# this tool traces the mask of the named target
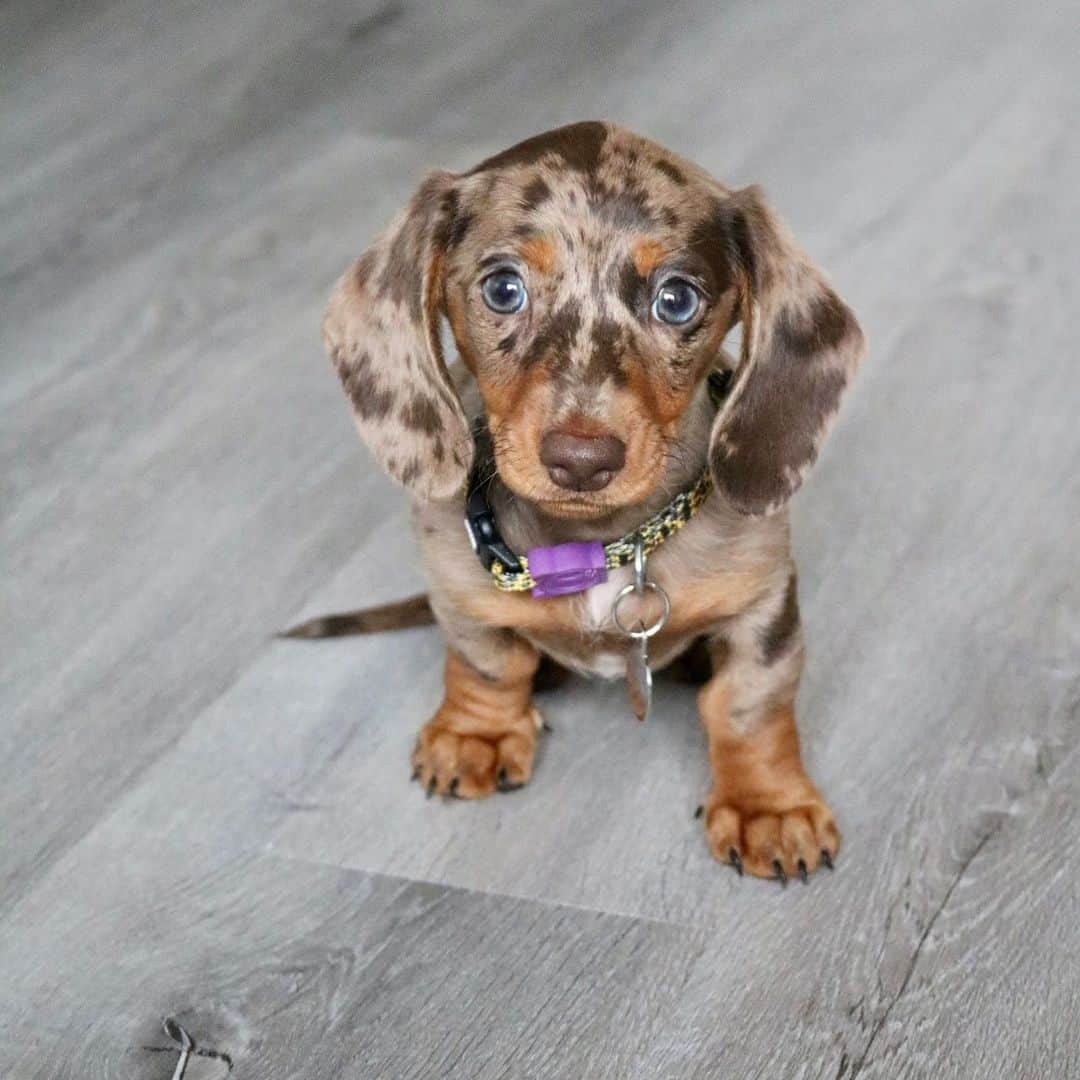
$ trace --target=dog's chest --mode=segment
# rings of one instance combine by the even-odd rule
[[[714,633],[725,621],[751,605],[767,586],[783,552],[765,543],[735,546],[726,542],[714,553],[711,547],[713,531],[695,520],[648,559],[647,578],[664,589],[670,601],[670,618],[662,631],[648,641],[649,662],[658,671],[688,647],[698,635]],[[452,591],[452,606],[482,625],[515,632],[563,665],[582,672],[608,678],[623,678],[633,640],[617,628],[611,614],[618,592],[633,582],[633,566],[610,569],[607,580],[581,593],[544,599],[526,593],[498,591],[478,566],[469,576],[469,586]],[[620,612],[626,626],[632,626],[639,613],[650,625],[656,615],[655,604],[643,611],[630,596]],[[444,580],[454,580],[449,569]]]
[[[547,624],[536,623],[521,632],[538,647],[563,665],[584,673],[609,679],[622,678],[626,675],[628,656],[637,647],[633,640],[618,628],[613,619],[613,607],[620,591],[633,582],[633,567],[625,566],[610,571],[607,581],[591,588],[579,596],[565,599],[558,609],[558,617]],[[668,630],[651,639],[649,651],[658,666],[663,666],[688,645],[694,636]],[[620,617],[632,619],[632,598],[628,598]]]
[[[619,591],[633,580],[633,567],[626,566],[611,570],[607,581],[589,589],[581,599],[581,618],[580,631],[586,639],[597,637],[605,644],[610,646],[618,643],[618,633],[612,618],[612,609]],[[626,668],[626,648],[601,647],[578,660],[578,666],[584,664],[590,673],[605,678],[616,678],[624,675]]]

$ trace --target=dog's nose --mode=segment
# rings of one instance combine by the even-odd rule
[[[614,435],[583,437],[559,431],[548,431],[541,440],[540,457],[554,483],[565,489],[580,491],[598,491],[606,487],[625,462],[625,443]]]

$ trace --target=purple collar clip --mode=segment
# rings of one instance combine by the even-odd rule
[[[566,543],[554,546],[533,548],[527,552],[528,568],[535,582],[531,595],[537,598],[546,598],[580,592],[593,586],[605,582],[608,578],[604,548],[600,541]]]

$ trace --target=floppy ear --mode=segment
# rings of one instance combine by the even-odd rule
[[[741,512],[759,516],[779,509],[801,485],[835,416],[843,392],[865,352],[864,338],[854,315],[832,289],[819,269],[795,244],[785,227],[767,206],[758,186],[734,192],[721,203],[717,225],[740,284],[743,340],[742,358],[729,394],[714,424],[710,445],[710,461],[715,484]]]
[[[323,339],[349,398],[360,434],[386,472],[422,499],[451,498],[465,484],[474,451],[469,426],[445,365],[439,338],[439,319],[443,309],[443,262],[457,199],[455,175],[435,172],[421,186],[406,208],[365,254],[339,280],[323,317]]]

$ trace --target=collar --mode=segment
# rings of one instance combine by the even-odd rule
[[[465,511],[465,526],[473,548],[483,567],[490,573],[497,588],[509,592],[531,591],[534,597],[543,598],[580,592],[607,580],[608,571],[632,563],[639,540],[647,556],[687,523],[705,501],[712,488],[711,474],[707,466],[693,486],[677,495],[663,508],[632,531],[606,544],[599,541],[575,542],[531,549],[526,555],[517,555],[507,545],[499,532],[487,495],[487,486],[475,471],[470,478]],[[728,388],[731,373],[715,371],[709,375],[709,391],[714,404],[718,406]]]

